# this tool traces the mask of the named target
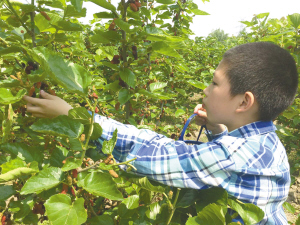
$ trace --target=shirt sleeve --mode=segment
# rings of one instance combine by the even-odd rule
[[[188,145],[182,141],[175,141],[165,136],[146,129],[137,129],[135,126],[123,124],[108,118],[96,115],[94,120],[101,125],[103,132],[99,139],[100,145],[105,140],[109,140],[112,136],[116,128],[118,131],[118,135],[116,145],[113,152],[114,157],[119,161],[126,161],[135,158],[137,159],[130,163],[135,166],[137,170],[135,173],[157,181],[169,186],[173,186],[181,188],[186,188],[203,189],[215,186],[226,188],[228,186],[231,176],[231,171],[235,166],[228,151],[220,144],[213,142],[209,142],[198,145]]]

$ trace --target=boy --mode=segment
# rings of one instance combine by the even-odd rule
[[[244,202],[252,203],[260,207],[265,213],[265,217],[259,224],[288,224],[282,206],[287,197],[290,184],[290,176],[288,160],[284,147],[275,133],[276,129],[272,121],[293,102],[298,86],[298,75],[294,59],[288,52],[273,44],[261,42],[241,45],[227,51],[215,72],[212,83],[203,91],[206,96],[203,100],[203,104],[196,107],[194,112],[198,114],[198,124],[207,126],[211,134],[212,139],[208,142],[200,145],[187,145],[181,141],[175,141],[164,136],[148,130],[139,130],[133,126],[122,124],[114,120],[96,115],[95,120],[104,128],[100,141],[111,139],[114,130],[118,128],[118,139],[113,154],[117,160],[124,161],[137,157],[132,163],[137,169],[137,174],[143,175],[170,186],[185,188],[204,189],[216,186],[226,189],[228,193]],[[34,116],[47,117],[52,117],[62,114],[67,114],[71,106],[59,98],[45,93],[41,93],[45,99],[36,99],[25,96],[24,99],[29,103],[27,108]]]

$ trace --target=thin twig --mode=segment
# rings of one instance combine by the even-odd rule
[[[78,169],[78,173],[86,171],[90,169],[93,169],[97,167],[100,163],[101,162],[96,162],[96,163],[88,167],[84,168]]]
[[[88,200],[85,196],[84,198],[88,203],[88,205],[91,211],[94,216],[98,217],[98,216],[94,210],[89,200],[89,198]]]
[[[21,19],[17,13],[14,9],[12,5],[9,0],[6,0],[9,7],[9,8],[16,17],[18,20],[29,34],[32,35],[31,32],[26,25]]]

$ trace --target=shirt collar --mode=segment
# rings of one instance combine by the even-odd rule
[[[277,129],[276,128],[272,121],[257,121],[259,122],[254,122],[241,127],[232,131],[228,133],[229,136],[240,137],[246,138],[254,135],[265,134],[263,133],[273,132]]]

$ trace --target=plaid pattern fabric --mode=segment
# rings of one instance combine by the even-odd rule
[[[132,163],[137,169],[136,173],[167,185],[182,188],[205,189],[214,186],[222,187],[231,195],[246,203],[252,203],[258,206],[265,212],[265,217],[258,225],[269,224],[287,224],[287,220],[284,212],[282,206],[288,195],[290,183],[290,176],[289,165],[285,149],[275,132],[276,128],[271,121],[267,122],[257,122],[246,125],[229,133],[226,131],[216,136],[212,136],[212,140],[206,143],[199,145],[188,145],[181,141],[176,141],[146,129],[138,129],[131,125],[126,125],[102,116],[96,115],[94,120],[101,125],[103,129],[103,133],[99,141],[99,149],[103,140],[110,140],[115,129],[118,129],[118,139],[113,154],[116,159],[120,161],[124,161],[136,158]]]

